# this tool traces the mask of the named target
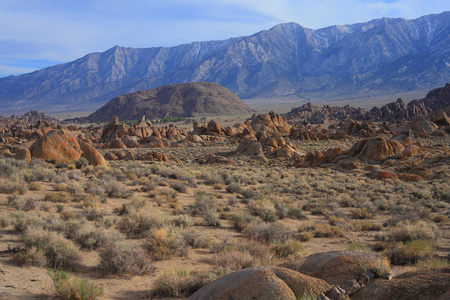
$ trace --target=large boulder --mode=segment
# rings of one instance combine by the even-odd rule
[[[326,159],[324,155],[321,151],[317,150],[313,151],[308,152],[304,158],[304,162],[302,166],[302,167],[313,168],[319,167],[323,164],[327,163]]]
[[[111,117],[107,125],[103,131],[102,135],[102,139],[104,142],[108,142],[109,140],[115,136],[119,138],[120,139],[128,135],[128,129],[127,125],[119,122],[119,118],[116,116],[112,116],[114,117]]]
[[[15,153],[14,158],[17,160],[23,160],[30,164],[31,161],[31,154],[29,149],[25,148],[21,148]]]
[[[151,123],[147,123],[145,120],[145,116],[142,116],[141,120],[135,124],[131,130],[131,136],[135,136],[140,139],[146,138],[152,135],[153,133],[153,131],[151,127]]]
[[[444,267],[442,268],[407,272],[395,277],[391,280],[377,280],[370,283],[352,296],[352,299],[359,300],[367,299],[376,300],[405,299],[436,299],[440,300],[449,299],[450,293],[450,267]]]
[[[255,132],[261,131],[266,132],[269,134],[273,134],[276,133],[284,135],[289,134],[291,126],[279,115],[272,111],[268,114],[257,115],[251,122],[251,126]]]
[[[263,153],[261,144],[257,141],[256,141],[249,139],[244,139],[238,147],[236,151],[238,155],[242,154],[243,155],[262,155]]]
[[[379,180],[391,179],[392,180],[397,180],[399,179],[397,174],[392,172],[387,171],[380,169],[375,169],[377,170],[373,170],[368,176],[369,178]]]
[[[387,140],[378,136],[377,138],[364,139],[357,142],[348,150],[346,154],[350,156],[365,158],[365,159],[378,161],[386,158],[391,157],[404,150],[405,148],[402,144],[397,141],[393,140]]]
[[[58,163],[77,160],[81,157],[81,148],[76,138],[75,134],[65,130],[53,130],[49,132],[45,135],[40,138],[31,145],[30,150],[31,156],[37,158]]]
[[[436,124],[432,122],[422,118],[418,118],[418,119],[412,122],[411,125],[411,129],[421,133],[431,134],[432,133],[439,128]]]
[[[217,133],[217,134],[221,133],[222,130],[221,126],[218,121],[214,120],[211,120],[207,125],[207,131],[210,133]]]
[[[374,269],[378,266],[379,260],[372,255],[360,252],[344,251],[332,251],[330,252],[320,253],[314,254],[300,260],[283,264],[282,266],[292,269],[306,275],[321,279],[332,285],[340,285],[351,279],[358,279],[364,273],[363,268]]]
[[[444,111],[438,111],[434,113],[433,113],[430,118],[430,121],[439,126],[449,126],[450,124],[450,119],[446,112]]]
[[[219,278],[208,285],[200,289],[189,298],[190,300],[211,299],[219,300],[238,299],[281,300],[298,299],[303,296],[311,296],[316,297],[320,294],[328,290],[331,286],[321,279],[313,278],[295,271],[280,267],[254,267],[232,273]]]
[[[107,163],[105,159],[99,152],[99,151],[89,144],[85,142],[80,142],[80,146],[82,151],[82,156],[86,158],[92,166],[107,166]]]

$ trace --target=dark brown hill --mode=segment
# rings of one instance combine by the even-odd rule
[[[218,84],[209,82],[198,82],[192,83],[167,85],[150,90],[134,92],[129,94],[119,96],[112,99],[98,110],[87,117],[90,122],[107,121],[112,116],[117,116],[122,120],[137,120],[144,116],[149,119],[172,117],[191,117],[201,115],[238,114],[249,113],[252,109],[228,89]]]

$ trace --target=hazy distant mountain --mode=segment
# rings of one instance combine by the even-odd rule
[[[413,20],[383,18],[364,23],[311,30],[294,23],[280,24],[269,30],[260,32],[248,37],[242,37],[221,41],[199,42],[167,48],[149,48],[135,49],[116,46],[106,52],[89,54],[75,61],[47,68],[24,75],[0,78],[0,111],[19,107],[26,111],[31,108],[47,111],[94,110],[115,96],[139,90],[146,90],[167,84],[201,81],[212,81],[226,87],[241,97],[292,95],[316,93],[322,95],[349,95],[360,92],[377,91],[381,93],[431,88],[450,82],[450,11],[435,15],[429,15]]]
[[[191,83],[167,85],[157,88],[144,91],[139,91],[119,96],[114,98],[86,118],[87,122],[107,121],[113,116],[118,116],[120,120],[137,120],[144,116],[148,119],[158,119],[168,117],[190,117],[202,115],[243,114],[252,112],[251,108],[229,90],[215,83],[206,82]]]

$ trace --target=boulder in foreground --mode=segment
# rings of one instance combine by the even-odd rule
[[[223,300],[234,299],[287,300],[291,299],[294,300],[306,295],[315,297],[331,288],[325,281],[305,275],[295,271],[280,267],[254,267],[235,272],[224,276],[214,281],[208,285],[200,289],[188,299],[192,300],[208,299]]]

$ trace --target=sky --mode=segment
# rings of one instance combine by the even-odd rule
[[[116,45],[135,48],[158,47],[162,46],[167,47],[198,41],[221,40],[235,37],[251,35],[262,30],[267,30],[280,23],[295,22],[307,28],[316,29],[334,25],[342,25],[368,21],[383,17],[413,19],[424,15],[450,11],[450,1],[446,0],[280,0],[0,0],[0,77],[23,74],[54,65],[75,60],[89,53],[106,51]]]

